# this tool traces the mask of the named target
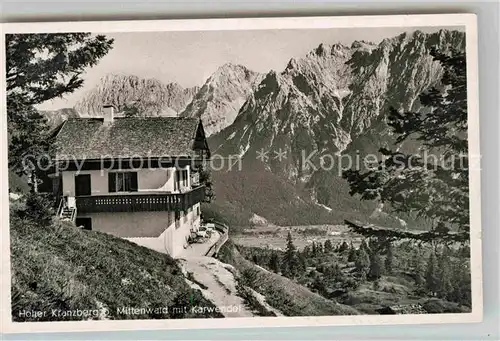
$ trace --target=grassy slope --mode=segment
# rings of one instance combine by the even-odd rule
[[[222,248],[220,254],[221,260],[232,265],[240,272],[241,276],[240,280],[253,289],[266,297],[267,303],[280,311],[287,316],[315,316],[338,315],[355,315],[360,313],[352,308],[327,299],[284,277],[274,273],[263,270],[244,258],[234,247],[233,242],[228,242]]]
[[[345,293],[325,297],[331,298],[364,314],[379,314],[377,310],[389,306],[421,304],[427,313],[457,313],[470,312],[470,308],[457,303],[427,296],[416,292],[417,286],[411,276],[406,273],[414,269],[407,263],[411,262],[412,254],[406,247],[395,247],[394,272],[392,276],[386,275],[381,277],[376,283],[372,281],[358,282],[359,288],[349,288]],[[348,252],[335,252],[319,254],[314,262],[309,258],[309,266],[316,264],[316,271],[319,264],[322,268],[338,264],[346,279],[351,278],[355,267],[354,262],[348,262],[347,258]],[[263,254],[268,250],[256,247],[245,247],[238,245],[239,257],[249,259],[256,253]],[[313,276],[307,274],[299,280],[302,285],[307,286],[314,284]],[[333,291],[342,283],[337,281],[333,287],[331,282],[326,281],[322,282]],[[424,249],[429,250],[427,245],[419,246],[420,253]],[[269,259],[269,254],[262,259]],[[250,264],[254,263],[246,260]]]
[[[51,320],[51,309],[71,310],[76,309],[96,309],[100,311],[100,318],[119,319],[221,317],[215,313],[197,314],[189,310],[185,313],[177,313],[171,308],[166,314],[152,312],[130,315],[117,313],[117,309],[121,307],[154,308],[163,307],[173,307],[182,308],[186,306],[214,307],[212,303],[203,298],[199,291],[191,289],[185,281],[180,269],[176,262],[168,256],[103,233],[78,229],[68,223],[57,223],[44,228],[22,219],[11,217],[12,309],[14,320],[21,321],[26,319],[18,316],[21,310],[35,310],[48,311],[47,316],[31,320]],[[105,313],[103,308],[108,308],[109,314]],[[65,317],[61,319],[82,319]]]

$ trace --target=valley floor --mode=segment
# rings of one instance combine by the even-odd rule
[[[289,231],[291,234],[295,245],[298,249],[302,249],[307,246],[312,246],[312,243],[318,243],[323,244],[326,240],[330,240],[334,245],[339,245],[344,242],[351,243],[358,248],[364,239],[361,235],[353,233],[347,225],[341,224],[332,225],[328,224],[321,225],[308,225],[286,226],[267,225],[247,227],[242,229],[239,233],[232,235],[231,238],[235,243],[241,246],[248,247],[268,248],[283,251],[286,247],[286,239]],[[422,233],[427,230],[421,230],[413,229],[412,232],[417,233]],[[384,229],[382,226],[378,228]]]
[[[358,246],[364,238],[351,232],[346,225],[327,225],[281,226],[270,225],[268,226],[256,226],[243,229],[242,232],[231,236],[232,240],[237,244],[242,246],[251,247],[268,248],[278,250],[284,250],[286,247],[286,238],[289,231],[294,239],[295,246],[299,249],[309,246],[314,242],[323,244],[326,240],[330,240],[336,244],[340,244],[345,241]]]

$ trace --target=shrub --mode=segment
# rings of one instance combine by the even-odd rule
[[[247,268],[242,271],[241,276],[242,274],[241,280],[241,284],[246,286],[253,287],[257,284],[258,276],[258,270],[253,268]]]
[[[357,273],[363,281],[364,280],[365,280],[367,275],[370,268],[370,260],[368,255],[364,248],[360,248],[358,252],[359,253],[355,263],[355,268]]]
[[[53,202],[52,195],[37,193],[28,193],[25,197],[24,205],[18,205],[11,214],[17,215],[20,219],[29,219],[37,222],[41,226],[45,227],[51,224],[53,217],[55,213],[53,207]]]
[[[368,275],[370,279],[379,279],[384,273],[384,264],[382,261],[381,257],[377,254],[373,254],[371,257],[369,273]]]
[[[357,251],[351,243],[350,251],[349,249],[348,261],[351,262],[355,262],[357,258]]]
[[[349,246],[345,240],[339,247],[338,250],[339,253],[345,252],[345,251],[349,250]]]
[[[270,311],[264,306],[262,305],[249,288],[238,283],[236,287],[239,296],[243,299],[246,304],[256,315],[261,316],[278,316],[274,312]]]
[[[461,313],[470,311],[467,308],[459,306],[457,303],[454,303],[435,298],[432,298],[422,303],[423,308],[429,313],[435,314],[440,313]]]
[[[384,264],[385,269],[387,274],[389,274],[389,275],[393,273],[393,269],[394,257],[392,243],[389,243],[387,248],[387,252]]]

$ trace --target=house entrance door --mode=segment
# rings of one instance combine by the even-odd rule
[[[81,175],[76,175],[75,178],[75,196],[80,196],[91,195],[91,179],[90,174],[85,174]]]

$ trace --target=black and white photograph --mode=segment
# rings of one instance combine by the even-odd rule
[[[94,322],[101,321],[99,328],[124,329],[157,321],[159,328],[274,325],[412,323],[465,322],[479,320],[482,312],[477,91],[477,64],[475,16],[449,15],[320,18],[183,20],[175,21],[20,24],[3,27],[5,162],[4,171],[2,264],[7,264],[2,286],[9,323],[19,328],[62,322],[53,328],[83,325],[91,331]],[[176,320],[180,324],[165,324],[164,320]]]

